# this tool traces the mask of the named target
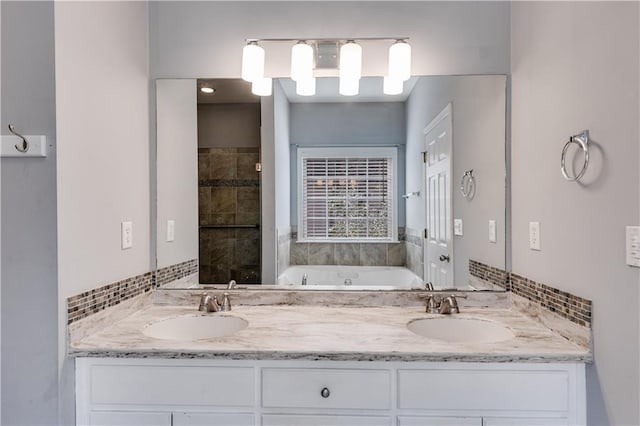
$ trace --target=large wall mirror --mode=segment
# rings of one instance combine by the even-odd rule
[[[170,286],[176,288],[224,284],[233,279],[241,286],[261,285],[261,289],[368,290],[416,289],[501,291],[505,289],[508,228],[506,142],[506,76],[497,75],[429,76],[410,78],[399,95],[384,95],[382,77],[362,77],[358,96],[339,96],[337,78],[318,78],[315,96],[296,95],[296,83],[288,79],[274,79],[272,96],[259,98],[251,93],[251,84],[235,79],[162,79],[156,81],[157,121],[157,269],[164,270],[188,261],[198,263],[199,277]]]

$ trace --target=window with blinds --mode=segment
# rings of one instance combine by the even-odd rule
[[[396,158],[396,150],[392,148],[314,148],[298,150],[299,186],[299,240],[306,241],[392,241],[396,240],[395,223],[395,185],[394,178]]]

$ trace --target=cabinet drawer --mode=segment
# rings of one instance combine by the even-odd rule
[[[426,417],[418,416],[398,416],[398,426],[483,426],[483,419],[480,417],[453,417],[431,416]]]
[[[252,407],[254,403],[254,368],[228,367],[204,367],[192,366],[92,365],[90,375],[91,405],[115,405],[122,404],[151,405],[155,406],[162,405]]]
[[[391,419],[388,417],[364,416],[340,416],[318,415],[262,415],[262,426],[391,426]]]
[[[240,413],[195,413],[173,412],[172,426],[210,426],[214,425],[235,426],[255,426],[254,417],[251,413],[244,414]]]
[[[116,411],[112,412],[90,412],[90,426],[129,426],[133,425],[140,426],[171,426],[171,413],[131,412],[119,412]],[[87,425],[79,425],[82,426],[89,426]]]
[[[491,369],[481,370],[468,369],[460,370],[423,370],[398,370],[398,404],[401,409],[464,410],[492,410],[566,412],[569,408],[569,379],[567,371],[530,370],[508,371]]]
[[[262,372],[262,403],[263,407],[294,408],[327,408],[350,409],[366,409],[381,410],[390,408],[391,396],[391,379],[389,370],[358,370],[336,369],[292,369],[264,368]],[[328,391],[328,395],[322,396],[322,391],[325,387]]]

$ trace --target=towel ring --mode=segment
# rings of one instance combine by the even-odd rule
[[[561,155],[561,171],[565,179],[569,181],[579,181],[586,171],[589,163],[589,130],[585,130],[579,134],[571,136],[564,146]],[[579,172],[575,176],[570,177],[566,169],[566,156],[569,146],[575,143],[582,149],[584,156],[584,160],[583,165]]]
[[[462,176],[460,189],[462,194],[465,198],[469,198],[472,192],[475,187],[475,178],[473,175],[473,169],[464,172],[463,176]]]

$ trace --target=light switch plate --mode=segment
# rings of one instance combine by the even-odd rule
[[[126,221],[121,223],[121,246],[122,250],[132,248],[133,244],[133,223],[130,221]]]
[[[497,236],[496,221],[494,220],[489,220],[489,242],[494,243],[498,242],[497,241]]]
[[[626,264],[630,266],[636,267],[640,267],[640,226],[626,226]]]
[[[540,230],[540,222],[529,222],[529,248],[532,250],[541,251]]]
[[[167,223],[167,234],[166,238],[167,242],[173,242],[175,239],[175,220],[168,220]]]
[[[462,236],[463,234],[463,223],[462,219],[454,219],[454,235],[457,236]]]

